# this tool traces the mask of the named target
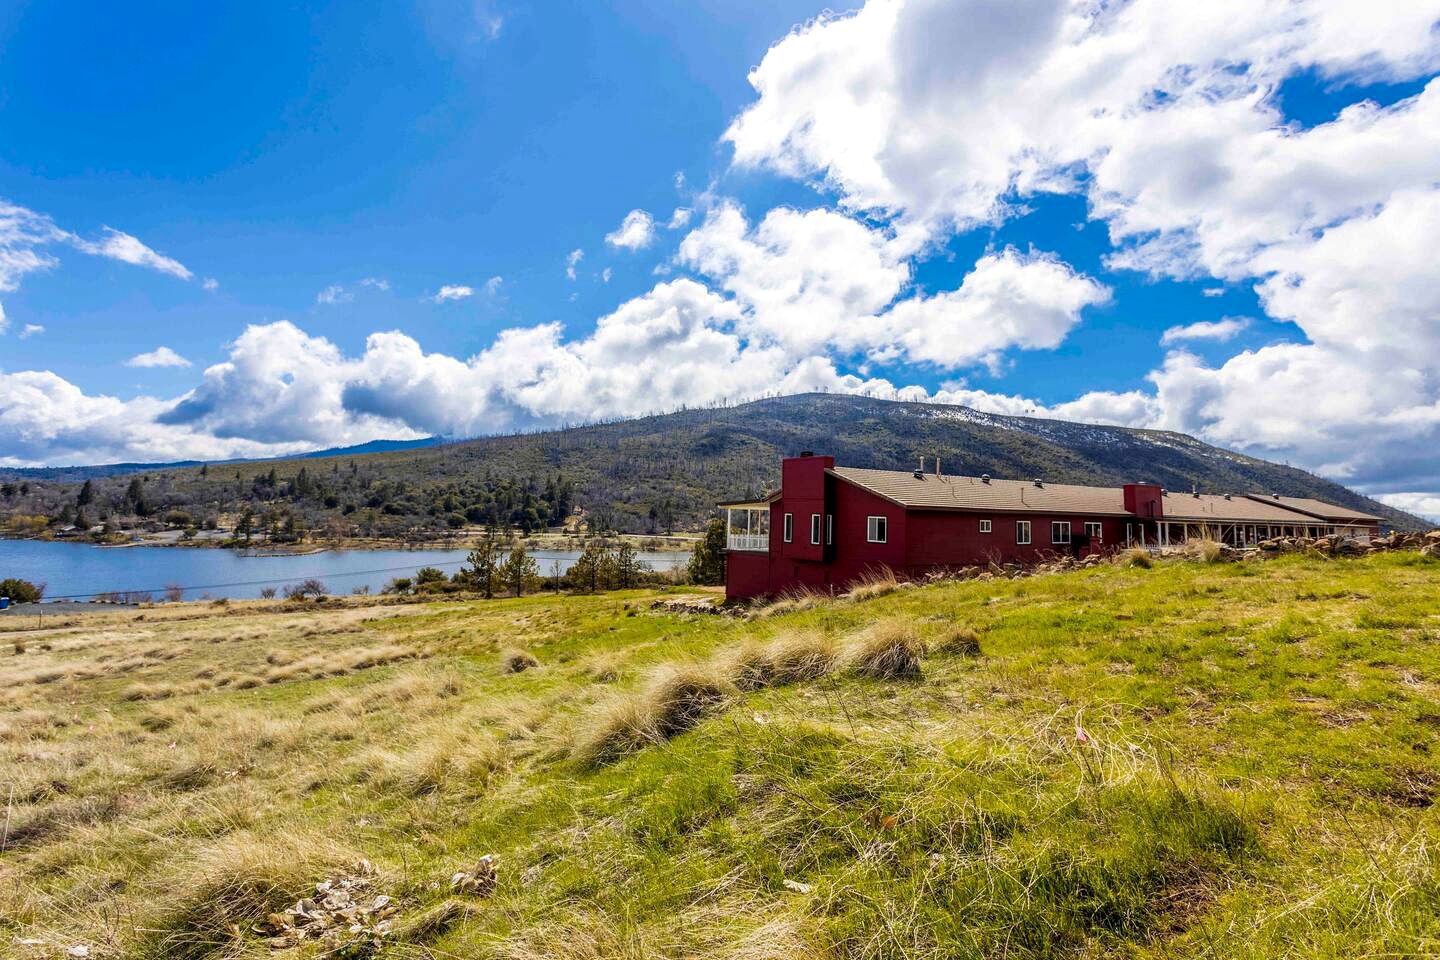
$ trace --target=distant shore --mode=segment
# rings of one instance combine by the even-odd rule
[[[111,540],[96,540],[85,537],[43,537],[0,534],[0,539],[86,544],[116,548],[140,546],[198,549],[235,549],[258,553],[282,555],[302,555],[333,550],[452,550],[473,548],[485,539],[483,532],[466,532],[452,537],[420,540],[385,538],[349,538],[299,541],[295,543],[281,543],[254,538],[247,544],[235,544],[229,531],[200,531],[187,541],[178,530],[126,534]],[[690,552],[701,536],[697,533],[682,533],[663,535],[616,534],[608,536],[544,533],[527,536],[513,535],[495,538],[497,543],[506,550],[522,544],[527,550],[582,550],[590,542],[617,544],[624,541],[645,552]]]

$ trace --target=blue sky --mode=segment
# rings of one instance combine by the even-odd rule
[[[1303,465],[1416,509],[1440,512],[1440,457],[1417,452],[1440,437],[1440,304],[1395,299],[1387,291],[1434,288],[1432,268],[1391,255],[1367,273],[1349,252],[1426,239],[1440,166],[1426,147],[1440,54],[1430,3],[1355,19],[1346,4],[1238,5],[1183,13],[1141,0],[1110,16],[1057,0],[883,0],[821,19],[817,4],[785,2],[436,2],[384,6],[12,4],[0,11],[0,203],[0,299],[6,328],[0,347],[0,464],[278,454],[381,436],[470,435],[796,389],[836,389],[1191,432],[1219,444]],[[627,248],[617,232],[631,211],[642,211]]]

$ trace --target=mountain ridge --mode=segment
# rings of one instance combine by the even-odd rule
[[[1097,485],[1146,480],[1174,490],[1219,493],[1269,493],[1310,497],[1371,512],[1400,527],[1419,528],[1425,521],[1303,470],[1216,447],[1182,433],[988,413],[968,407],[813,392],[538,432],[414,444],[374,453],[318,452],[294,458],[153,469],[142,473],[153,505],[234,512],[245,505],[297,510],[308,527],[336,514],[349,518],[380,510],[392,537],[404,530],[441,530],[477,522],[515,522],[513,510],[536,527],[560,522],[545,511],[570,500],[539,495],[542,485],[561,477],[574,485],[574,501],[604,525],[635,533],[698,526],[720,501],[761,494],[778,482],[780,458],[807,449],[834,456],[841,465],[900,470],[913,468],[920,456],[940,457],[946,472]],[[102,504],[108,489],[111,504],[128,479],[96,479]],[[285,482],[304,466],[308,474],[299,496]],[[75,490],[46,488],[60,496],[42,505],[54,508]]]

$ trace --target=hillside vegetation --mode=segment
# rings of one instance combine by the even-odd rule
[[[83,947],[90,957],[342,956],[543,958],[1337,957],[1422,956],[1440,952],[1440,821],[1440,561],[1409,552],[1337,560],[1299,554],[1268,561],[1110,565],[1061,574],[903,588],[877,581],[851,599],[786,604],[745,618],[660,613],[652,593],[427,603],[355,598],[318,604],[176,605],[48,624],[3,619],[6,669],[0,673],[0,790],[10,794],[0,858],[0,955],[40,958]]]
[[[1144,479],[1175,489],[1217,492],[1269,492],[1317,498],[1384,516],[1403,527],[1420,527],[1421,521],[1304,471],[1225,451],[1179,434],[994,415],[959,406],[886,401],[852,396],[811,394],[534,434],[485,438],[398,451],[165,469],[149,473],[84,477],[64,471],[12,472],[0,489],[0,507],[17,532],[37,532],[74,520],[78,510],[87,524],[151,519],[178,527],[235,526],[248,511],[253,533],[279,539],[369,537],[419,540],[481,525],[513,526],[526,530],[562,524],[578,505],[596,532],[660,533],[699,527],[718,501],[762,493],[777,484],[780,458],[808,449],[832,454],[846,466],[909,470],[923,454],[950,472],[1104,485]]]

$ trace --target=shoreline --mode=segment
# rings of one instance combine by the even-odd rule
[[[477,534],[439,540],[413,541],[378,538],[348,538],[340,540],[308,541],[293,544],[273,543],[256,540],[247,545],[235,545],[228,538],[198,537],[187,541],[168,533],[162,534],[141,534],[121,542],[100,542],[80,537],[47,537],[0,535],[0,540],[84,545],[118,549],[137,547],[165,547],[183,549],[227,549],[262,556],[301,556],[333,551],[388,550],[412,552],[465,550],[472,549],[485,539]],[[508,551],[519,545],[530,551],[583,550],[587,544],[596,542],[612,546],[628,541],[639,551],[657,553],[667,552],[688,553],[701,538],[701,534],[651,535],[624,534],[602,537],[588,537],[577,535],[541,534],[528,537],[513,537],[495,540],[499,548]]]

